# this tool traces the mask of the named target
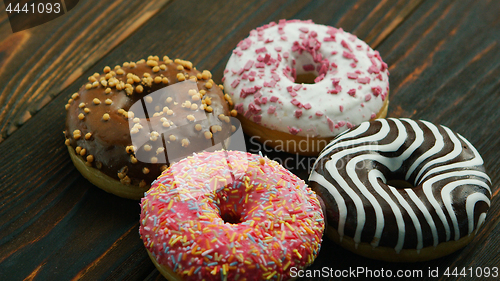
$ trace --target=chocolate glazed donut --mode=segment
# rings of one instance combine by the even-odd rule
[[[210,146],[229,135],[230,129],[230,108],[232,101],[211,78],[211,73],[206,70],[202,72],[195,69],[191,62],[178,59],[172,60],[165,56],[162,61],[156,56],[150,56],[147,61],[143,59],[137,62],[126,62],[121,66],[117,65],[113,70],[109,67],[104,67],[104,74],[96,73],[88,78],[89,82],[70,98],[66,106],[68,112],[65,131],[66,143],[73,161],[80,172],[94,184],[107,191],[123,197],[136,199],[141,198],[150,185],[169,164],[169,160],[189,155]],[[151,93],[171,85],[177,89],[160,96],[164,100],[157,100]],[[147,138],[140,142],[141,146],[132,143],[131,135]],[[150,115],[130,108],[137,105],[141,110],[147,107]],[[141,155],[145,160],[137,156],[140,150]]]
[[[436,126],[426,121],[416,121],[408,119],[378,119],[371,122],[365,122],[339,136],[324,149],[315,164],[309,179],[309,186],[323,198],[327,207],[327,217],[330,229],[328,234],[332,239],[351,251],[367,257],[390,261],[423,261],[443,256],[455,251],[464,246],[472,239],[485,219],[492,195],[490,190],[491,182],[483,166],[483,160],[475,148],[462,136],[443,126]],[[391,186],[395,180],[405,181],[413,186]]]

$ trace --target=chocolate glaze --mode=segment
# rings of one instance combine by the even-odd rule
[[[105,174],[123,183],[148,187],[169,164],[168,160],[176,160],[221,142],[230,134],[232,124],[228,123],[232,101],[224,95],[220,87],[213,82],[210,72],[206,71],[202,73],[192,67],[190,62],[179,60],[172,61],[166,56],[162,61],[155,57],[149,57],[147,63],[144,59],[136,63],[124,63],[123,67],[118,66],[112,71],[105,68],[105,74],[89,77],[89,84],[82,86],[77,94],[73,95],[66,106],[68,111],[65,130],[66,144],[75,148],[86,149],[82,156],[85,162],[88,155],[93,155],[93,161],[87,161],[87,165],[98,169]],[[155,100],[148,104],[144,97],[158,90],[179,82],[179,79],[189,84],[200,92],[201,99],[195,102],[198,108],[195,110],[183,107],[186,97],[191,98],[184,91],[177,91],[162,95],[163,101]],[[141,107],[141,98],[148,109],[148,113],[161,112],[166,105],[174,114],[168,117],[165,111],[159,116],[145,116],[144,111],[135,111],[133,117],[127,113],[135,103]],[[132,124],[134,119],[143,126],[135,136],[146,138],[141,140],[142,146],[132,149],[131,128],[128,116]],[[141,156],[146,158],[157,157],[158,162],[154,164],[134,160],[139,149],[143,149]],[[127,82],[129,72],[141,79],[131,84],[134,90],[127,92],[123,87]],[[106,79],[105,86],[101,83],[92,87],[93,80],[101,81],[102,77],[108,78],[111,76],[116,78],[115,84],[121,83],[120,90],[109,82],[115,79]],[[161,117],[166,117],[172,125],[168,128],[162,127]],[[150,140],[151,132],[156,130],[160,137]],[[75,138],[73,132],[80,129],[81,137]],[[166,152],[157,153],[157,149],[165,145]],[[207,139],[204,132],[213,132],[212,137]],[[109,113],[109,121],[102,120],[105,113]],[[197,118],[193,121],[186,119],[187,114]],[[151,151],[144,151],[145,145],[151,145]],[[168,105],[164,99],[171,96],[172,100]],[[222,130],[218,131],[213,129],[217,124]],[[202,125],[200,131],[195,128],[196,124]],[[162,82],[155,81],[156,76],[162,78]],[[176,140],[172,141],[167,137],[174,135]],[[106,99],[110,99],[113,104],[106,104]],[[86,133],[91,133],[91,137],[86,139]],[[106,94],[106,88],[110,88],[111,92]],[[99,104],[94,103],[95,98],[99,99]],[[207,109],[207,103],[210,103],[211,110]],[[79,117],[80,113],[84,116],[83,121]],[[183,139],[187,139],[189,143],[183,143]],[[87,114],[85,108],[91,109]],[[203,104],[206,109],[199,108]],[[158,68],[153,69],[156,63]],[[147,78],[148,73],[152,79]],[[158,69],[160,65],[164,69]],[[168,78],[168,84],[164,79]]]
[[[327,217],[329,224],[336,229],[341,237],[345,235],[354,239],[355,243],[369,243],[374,247],[380,246],[393,248],[398,252],[403,249],[420,249],[448,241],[458,240],[472,233],[483,223],[491,200],[491,182],[484,169],[482,159],[476,150],[466,139],[443,126],[437,126],[425,121],[416,121],[408,119],[380,119],[370,122],[365,122],[339,136],[324,149],[315,164],[308,183],[323,199],[327,207]],[[404,180],[415,186],[404,188],[387,185],[388,180]]]

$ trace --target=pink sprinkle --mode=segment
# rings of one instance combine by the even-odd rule
[[[240,79],[238,79],[234,80],[231,84],[231,87],[235,88],[236,87],[237,87],[240,82]]]
[[[325,76],[325,74],[321,74],[321,75],[315,78],[314,82],[317,83],[323,80]]]
[[[303,65],[303,69],[306,71],[314,71],[315,69],[314,65],[312,64],[306,64],[308,65]]]
[[[358,78],[357,81],[358,82],[362,84],[367,84],[369,83],[371,79],[368,77],[361,77],[363,78]]]
[[[285,36],[281,36],[280,39],[284,41],[287,41],[287,37]]]
[[[298,129],[294,127],[288,127],[289,131],[292,135],[295,135],[302,131],[302,129]]]
[[[276,107],[272,105],[268,108],[268,114],[274,114],[276,110]]]
[[[334,122],[328,117],[327,116],[327,120],[329,127],[330,131],[333,132],[334,128]]]
[[[376,114],[374,113],[372,113],[370,119],[375,119],[376,118]]]
[[[350,122],[346,122],[347,129],[348,127],[349,129],[353,127],[354,127]]]
[[[254,103],[258,105],[261,105],[260,99],[257,97],[254,98]]]
[[[339,108],[340,112],[343,112],[344,108],[342,105],[339,105]]]
[[[369,94],[368,93],[365,97],[365,101],[369,101],[371,99],[371,95]]]
[[[382,62],[381,72],[382,71],[383,71],[388,68],[388,65],[384,62]]]
[[[372,87],[371,89],[373,93],[373,94],[375,97],[379,96],[382,92],[382,88],[379,86],[375,86],[377,87]]]
[[[248,107],[248,108],[252,113],[257,114],[261,112],[261,108],[260,106],[253,103],[250,103]]]
[[[265,63],[264,62],[260,62],[255,64],[256,68],[264,68],[265,67]]]
[[[248,71],[252,67],[254,62],[253,60],[249,60],[249,62],[248,60],[244,67],[244,70]]]
[[[352,96],[355,96],[356,92],[356,89],[350,89],[347,93]]]
[[[266,97],[262,97],[260,100],[260,101],[262,104],[266,104],[268,100],[268,98]]]
[[[249,95],[254,93],[258,90],[254,87],[250,87],[248,88],[244,88],[241,90],[240,97],[245,98]]]
[[[326,37],[322,40],[325,42],[335,42],[336,41],[335,37]]]
[[[238,56],[241,56],[243,53],[241,50],[237,49],[236,49],[232,52]]]
[[[281,52],[282,48],[281,46],[276,46],[275,49],[277,52]]]
[[[354,59],[355,57],[355,55],[349,52],[345,51],[343,51],[343,57],[347,58],[348,59]]]
[[[314,114],[317,116],[323,116],[323,113],[320,111],[318,111]]]
[[[335,85],[339,84],[340,80],[340,78],[332,78],[332,84]]]
[[[298,100],[294,98],[294,99],[291,100],[291,103],[296,106],[299,107],[301,106],[301,104]]]
[[[258,53],[264,52],[268,52],[267,51],[266,47],[262,47],[262,48],[257,49],[256,48],[255,53],[259,54]]]
[[[234,108],[237,110],[238,113],[243,114],[244,110],[244,104],[242,103],[240,103],[236,105],[235,106]]]
[[[310,36],[313,37],[317,37],[318,34],[314,31],[311,31]]]
[[[253,117],[253,121],[257,123],[260,123],[262,118],[262,116],[260,115],[254,115]]]
[[[303,27],[299,28],[300,31],[304,33],[308,33],[309,31],[309,29],[305,27]]]
[[[337,84],[336,86],[335,84],[335,88],[332,90],[327,91],[327,93],[333,94],[337,94],[341,92],[342,91],[342,87],[341,86]]]
[[[286,88],[288,92],[292,92],[293,88],[293,86],[289,86]]]
[[[302,85],[300,84],[296,85],[292,88],[296,91],[297,91],[301,89],[302,87]]]
[[[289,56],[289,52],[284,52],[283,55],[283,56],[286,60]]]
[[[269,62],[270,58],[271,58],[270,54],[266,53],[265,58],[264,56],[263,62],[265,63]]]
[[[271,96],[270,99],[271,102],[275,102],[278,101],[279,98],[276,96]]]
[[[380,72],[380,70],[374,65],[373,65],[369,67],[367,71],[371,74],[376,73],[376,74]]]
[[[337,68],[338,68],[338,65],[333,62],[331,63],[332,67]]]
[[[303,113],[302,110],[298,109],[300,110],[296,110],[294,115],[297,119],[298,118],[303,115],[301,114]]]
[[[280,81],[280,78],[278,74],[274,73],[272,73],[271,76],[275,81]]]
[[[307,103],[303,105],[303,109],[304,108],[307,110],[311,109],[313,107],[309,104],[311,103]]]
[[[273,88],[276,84],[276,81],[274,80],[269,81],[271,82],[264,82],[264,87],[269,87]]]
[[[267,38],[264,43],[270,43],[274,41],[273,39]]]
[[[342,39],[341,44],[342,46],[347,49],[351,52],[353,52],[353,49],[350,47],[348,43],[343,40]]]
[[[339,121],[338,124],[339,127],[343,127],[345,124],[345,122],[343,121]]]
[[[357,64],[353,62],[354,63],[352,63],[349,65],[353,68],[356,68],[357,66]]]
[[[328,67],[328,63],[325,63],[324,65],[323,63],[319,71],[319,72],[321,75],[325,75],[327,73]]]
[[[358,74],[354,73],[349,73],[348,71],[347,76],[349,79],[356,79],[358,78]]]
[[[333,51],[332,50],[331,55],[335,55],[339,52],[336,51]]]

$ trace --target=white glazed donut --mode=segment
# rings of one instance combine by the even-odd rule
[[[275,138],[269,133],[280,132],[276,137],[283,140],[296,137],[303,138],[331,139],[341,132],[370,119],[385,117],[387,110],[387,100],[389,88],[387,64],[383,62],[378,52],[371,49],[367,44],[351,34],[330,26],[315,24],[311,21],[289,20],[280,20],[278,24],[273,22],[251,31],[249,36],[238,44],[227,64],[223,79],[225,91],[232,97],[245,131],[251,135],[259,135],[258,141]],[[304,84],[299,81],[308,78],[314,84]],[[310,154],[311,150],[305,151],[292,151],[288,151]],[[313,149],[316,154],[327,142],[323,146]]]

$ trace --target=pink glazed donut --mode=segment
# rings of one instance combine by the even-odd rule
[[[292,267],[302,269],[311,264],[318,254],[325,225],[322,211],[319,200],[301,179],[291,173],[276,162],[260,156],[237,151],[219,151],[195,154],[172,165],[156,180],[141,202],[142,211],[141,215],[140,234],[149,254],[159,271],[169,280],[289,280]]]
[[[317,155],[328,142],[340,133],[364,121],[385,117],[387,113],[389,85],[387,64],[383,62],[378,52],[371,49],[367,44],[351,34],[330,26],[315,24],[311,21],[289,20],[280,20],[278,24],[273,22],[251,31],[249,36],[238,44],[228,62],[223,77],[224,89],[232,98],[245,133],[256,137],[258,141],[288,152],[310,155]],[[289,140],[307,142],[307,147],[285,146],[280,148],[285,140]]]

